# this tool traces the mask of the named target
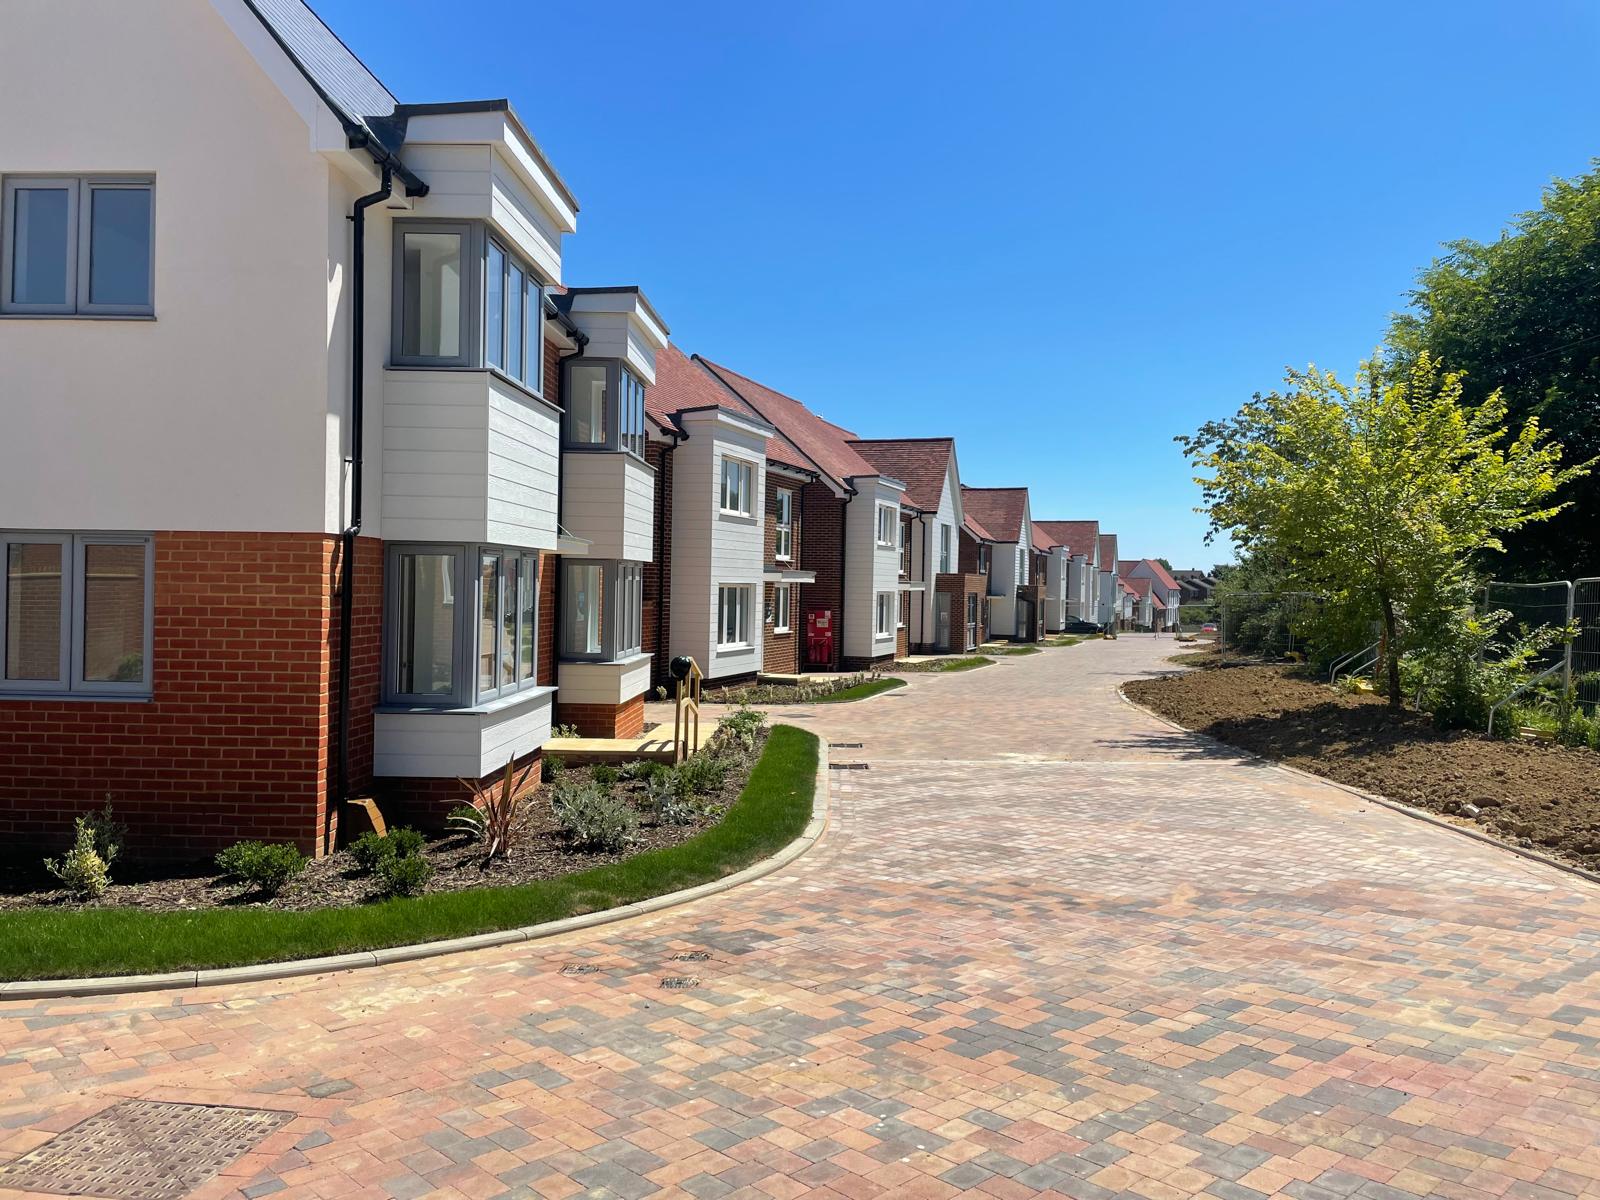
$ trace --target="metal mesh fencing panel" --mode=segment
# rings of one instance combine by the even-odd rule
[[[1571,679],[1576,703],[1591,716],[1600,714],[1600,576],[1574,580],[1572,594],[1572,619],[1578,630],[1571,646]]]
[[[1218,598],[1219,619],[1218,642],[1221,653],[1257,658],[1278,659],[1304,649],[1304,629],[1320,600],[1315,594],[1299,592],[1233,592]]]
[[[1554,580],[1531,583],[1511,583],[1493,580],[1486,586],[1482,603],[1484,613],[1506,610],[1512,616],[1503,633],[1509,639],[1547,627],[1560,627],[1568,622],[1573,585],[1570,581]],[[1533,672],[1544,670],[1563,661],[1566,651],[1564,644],[1556,644],[1541,652],[1532,662]]]

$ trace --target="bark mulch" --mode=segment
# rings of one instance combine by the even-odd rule
[[[619,780],[609,786],[641,811],[637,839],[620,852],[582,851],[571,846],[555,821],[550,804],[550,784],[544,783],[525,803],[520,819],[521,832],[506,857],[484,866],[481,845],[465,836],[432,836],[423,850],[435,869],[426,889],[427,894],[522,884],[608,865],[646,852],[676,845],[715,825],[740,794],[766,741],[764,729],[753,752],[745,752],[720,739],[705,752],[717,752],[733,764],[721,789],[700,799],[701,815],[690,825],[657,824],[647,805],[644,781]],[[375,877],[360,870],[347,849],[308,864],[274,899],[263,899],[237,880],[219,876],[210,860],[181,865],[122,862],[113,863],[111,887],[93,906],[176,911],[238,906],[298,910],[356,905],[384,899]],[[80,907],[79,902],[56,884],[38,859],[8,861],[0,872],[0,911],[47,907]],[[571,767],[563,775],[579,781],[592,777],[593,767]]]
[[[1426,715],[1392,708],[1378,696],[1346,694],[1282,666],[1232,666],[1130,682],[1123,690],[1132,699],[1187,728],[1272,759],[1471,825],[1503,840],[1593,870],[1600,870],[1600,753],[1547,743],[1493,740],[1475,732],[1438,730]]]

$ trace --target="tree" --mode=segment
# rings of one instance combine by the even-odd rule
[[[1562,446],[1546,439],[1536,418],[1528,418],[1508,444],[1504,398],[1493,392],[1479,405],[1463,404],[1460,373],[1446,373],[1423,351],[1402,371],[1376,361],[1363,364],[1353,387],[1316,367],[1287,373],[1287,390],[1253,397],[1232,419],[1205,424],[1194,436],[1178,438],[1197,468],[1213,536],[1229,532],[1245,555],[1261,553],[1280,565],[1289,586],[1319,593],[1335,611],[1380,624],[1389,701],[1400,704],[1399,655],[1438,636],[1441,623],[1459,620],[1474,587],[1474,564],[1482,555],[1502,549],[1502,535],[1551,518],[1564,506],[1552,500],[1559,487],[1586,473],[1589,464],[1561,467]]]
[[[1174,569],[1170,561],[1164,557],[1158,557],[1155,561],[1170,573]]]
[[[1600,455],[1600,168],[1574,179],[1556,181],[1545,190],[1540,209],[1516,217],[1509,232],[1487,244],[1467,239],[1447,244],[1447,253],[1421,272],[1409,312],[1395,316],[1387,342],[1392,366],[1405,370],[1426,354],[1464,374],[1463,399],[1473,405],[1499,391],[1515,425],[1533,416],[1564,447],[1571,463]],[[1555,519],[1511,531],[1498,571],[1523,580],[1600,574],[1600,474],[1578,481],[1567,498],[1572,502]]]

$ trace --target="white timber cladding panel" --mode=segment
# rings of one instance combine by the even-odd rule
[[[904,490],[874,477],[854,480],[859,492],[845,509],[846,583],[843,653],[848,658],[870,658],[893,654],[897,645],[893,621],[886,636],[876,633],[876,596],[881,592],[899,593],[898,512]],[[883,548],[877,545],[877,510],[881,504],[895,509],[893,544]]]
[[[653,511],[655,476],[653,469],[629,453],[614,451],[567,451],[563,451],[563,522],[569,532],[592,543],[589,557],[645,562],[653,560]]]
[[[556,548],[556,478],[558,425],[555,411],[484,370],[389,370],[384,374],[382,516],[385,539],[407,541],[478,541],[541,549]]]
[[[926,521],[925,548],[927,569],[922,576],[928,584],[925,592],[911,599],[921,616],[922,640],[930,644],[935,638],[934,604],[938,593],[936,584],[941,564],[941,523],[950,527],[950,573],[959,572],[959,522],[957,518],[955,498],[959,493],[960,483],[952,453],[936,513]],[[951,612],[952,629],[965,620],[965,615]]]
[[[670,653],[693,656],[709,679],[738,675],[761,670],[762,654],[763,511],[761,498],[765,495],[765,433],[713,411],[687,414],[682,418],[688,437],[673,453]],[[718,588],[725,585],[751,588],[750,645],[734,648],[717,647]],[[722,462],[729,457],[752,464],[752,515],[744,518],[721,513]]]
[[[550,282],[561,281],[560,233],[553,219],[493,145],[414,143],[409,136],[404,151],[406,165],[429,182],[429,194],[416,202],[411,216],[434,219],[487,219]]]
[[[12,527],[331,532],[324,474],[331,413],[342,410],[343,391],[330,395],[330,347],[348,338],[329,302],[346,269],[348,222],[330,230],[332,167],[316,147],[327,132],[316,101],[286,62],[277,77],[299,94],[287,97],[208,0],[170,0],[157,4],[108,4],[98,0],[5,4],[0,57],[0,174],[137,173],[154,176],[154,320],[3,320],[0,326],[0,519]],[[243,146],[248,154],[219,156],[219,148]],[[256,20],[236,2],[231,16]]]
[[[613,662],[593,662],[565,661],[558,665],[559,696],[562,704],[600,704],[619,705],[645,693],[649,686],[651,667],[651,657],[643,653]]]
[[[542,689],[486,711],[433,711],[379,712],[374,716],[374,774],[386,778],[480,778],[504,767],[506,761],[536,751],[550,736],[554,689]]]

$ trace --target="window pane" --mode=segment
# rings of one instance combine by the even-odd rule
[[[602,652],[600,616],[602,603],[601,590],[602,571],[599,565],[571,563],[564,566],[564,589],[562,597],[565,653],[593,656]]]
[[[519,579],[519,606],[521,614],[520,628],[519,681],[528,681],[534,677],[536,656],[536,616],[535,559],[525,557]]]
[[[146,188],[92,188],[91,192],[90,263],[90,302],[95,304],[143,305],[150,303],[151,219],[151,191]]]
[[[14,193],[14,222],[12,250],[12,294],[15,302],[27,304],[65,304],[68,300],[67,265],[71,232],[69,228],[70,194],[67,188],[17,188]]]
[[[397,692],[410,695],[450,695],[453,690],[454,660],[454,608],[453,601],[455,556],[446,554],[407,554],[399,557],[399,617],[397,635],[398,668]]]
[[[59,681],[62,642],[61,613],[63,590],[63,545],[48,543],[12,543],[7,547],[6,578],[5,679]]]
[[[506,599],[502,620],[502,633],[499,652],[500,666],[498,684],[503,687],[513,684],[516,679],[516,664],[518,652],[517,624],[519,612],[519,556],[511,555],[504,560],[504,594]]]
[[[140,682],[144,673],[145,613],[145,546],[89,544],[84,546],[83,636],[83,678],[87,681]]]
[[[403,235],[403,301],[402,354],[408,357],[459,358],[463,251],[461,234],[436,232],[408,232]]]
[[[505,369],[504,340],[504,300],[505,254],[500,248],[491,243],[488,248],[486,266],[485,329],[485,357],[487,365]]]
[[[478,685],[480,693],[492,691],[497,687],[496,660],[496,635],[499,623],[500,580],[498,555],[485,554],[480,557],[480,602],[478,644]]]
[[[506,293],[507,313],[505,324],[508,334],[506,372],[519,380],[524,377],[522,340],[524,319],[523,308],[525,277],[521,270],[512,266]]]
[[[602,364],[574,364],[569,369],[568,382],[570,395],[563,397],[568,407],[569,442],[576,444],[603,444],[606,440],[606,412],[607,368]]]

